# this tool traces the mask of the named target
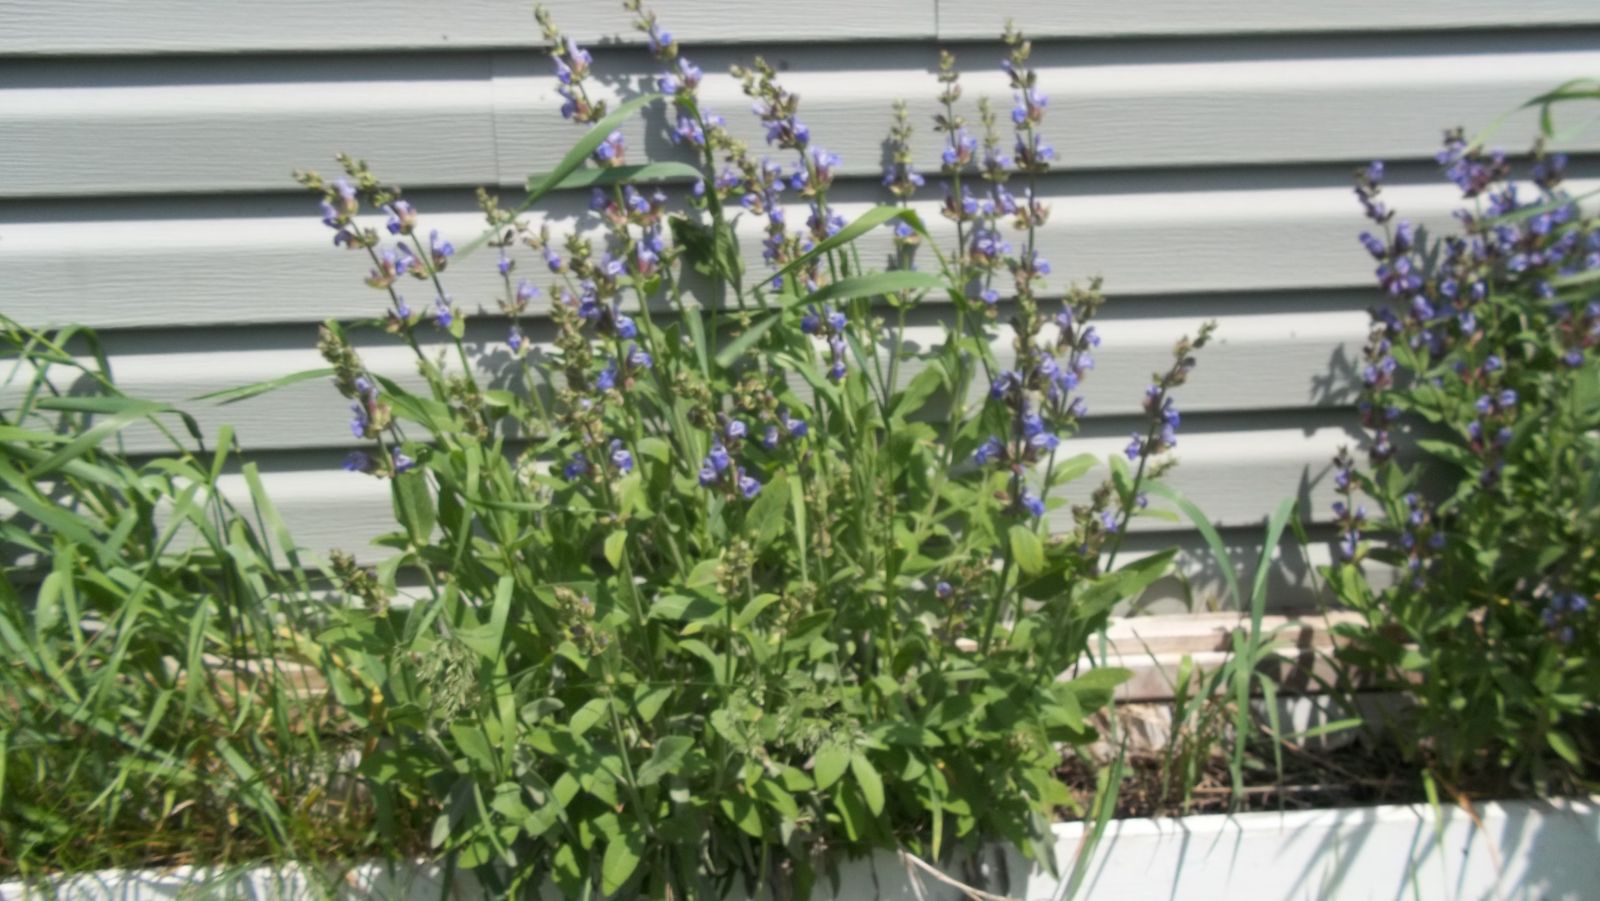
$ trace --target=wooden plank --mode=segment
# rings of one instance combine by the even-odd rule
[[[0,90],[0,141],[9,151],[0,172],[0,198],[290,189],[289,169],[322,166],[340,149],[368,159],[384,177],[412,188],[431,186],[522,185],[530,174],[549,170],[583,131],[560,118],[555,78],[537,54],[462,54],[416,61],[390,56],[333,60],[160,60],[109,69],[100,61],[11,64],[11,86]],[[1481,40],[1447,55],[1397,54],[1391,45],[1371,43],[1357,48],[1308,48],[1328,55],[1288,59],[1100,59],[1088,64],[1067,45],[1043,45],[1037,55],[1053,113],[1048,132],[1067,170],[1430,158],[1442,126],[1488,120],[1577,73],[1600,70],[1600,51],[1556,51]],[[942,145],[927,125],[936,111],[932,47],[892,48],[869,57],[838,47],[794,48],[777,62],[787,67],[783,82],[803,98],[801,112],[817,143],[843,156],[842,173],[861,176],[880,170],[893,99],[910,102],[918,164],[936,172]],[[741,55],[716,51],[705,56],[704,102],[727,116],[733,132],[754,147],[765,147],[762,128],[726,67]],[[673,157],[665,111],[656,108],[622,128],[635,155]],[[655,68],[640,51],[616,51],[619,82],[595,88],[600,97],[634,92]],[[968,102],[986,93],[1008,110],[1010,93],[1000,73],[988,64],[964,76]],[[1510,148],[1525,147],[1534,132],[1534,116],[1515,116],[1496,136]],[[1600,133],[1577,135],[1575,149],[1600,149]]]
[[[148,0],[135,4],[110,0],[0,0],[0,54],[91,54],[228,53],[255,51],[340,51],[398,49],[447,50],[498,47],[536,48],[542,41],[530,4],[490,0],[454,0],[447,4],[407,0],[343,0],[335,5],[317,0],[274,0],[269,10],[248,0]],[[804,4],[775,0],[695,0],[691,3],[655,4],[665,26],[685,40],[697,43],[772,40],[852,41],[927,38],[934,34],[934,0],[885,0],[866,16],[849,0],[814,0]],[[544,0],[560,26],[583,41],[635,43],[641,41],[621,3],[586,0]]]
[[[1316,0],[1281,0],[1269,4],[1244,0],[1213,0],[1204,4],[1180,0],[1144,0],[1140,3],[1115,4],[1084,0],[995,0],[981,3],[970,0],[938,0],[939,38],[946,39],[989,37],[995,32],[995,22],[1013,18],[1033,36],[1092,37],[1136,35],[1237,34],[1288,32],[1447,30],[1482,28],[1519,28],[1600,23],[1600,8],[1585,0],[1521,3],[1510,0],[1424,0],[1401,4],[1372,0],[1345,0],[1333,3]]]
[[[0,244],[0,267],[8,273],[8,314],[34,325],[76,322],[103,328],[311,322],[328,317],[379,316],[387,301],[360,282],[369,267],[360,255],[334,249],[308,198],[303,215],[219,215],[161,220],[72,218],[8,223]],[[1053,216],[1037,237],[1039,250],[1056,268],[1048,284],[1059,287],[1102,273],[1111,296],[1361,288],[1371,284],[1372,263],[1354,239],[1363,226],[1356,203],[1346,187],[1244,189],[1215,186],[1195,177],[1190,191],[1065,195],[1062,181],[1042,180],[1040,194],[1054,204]],[[492,307],[501,283],[489,253],[453,265],[445,275],[446,290],[469,311]],[[1394,187],[1385,194],[1401,215],[1432,227],[1450,227],[1457,202],[1449,185]],[[481,228],[477,214],[425,210],[424,228],[436,228],[463,244]],[[941,245],[953,244],[954,229],[931,198],[914,204]],[[748,271],[763,273],[758,234],[748,223],[740,231]],[[887,233],[880,229],[860,242],[863,259],[883,260],[891,251]],[[552,202],[551,218],[564,229],[583,208],[578,198],[564,197]],[[848,219],[865,212],[871,200],[841,200],[835,208]],[[426,305],[432,299],[420,283],[405,288],[414,304]],[[522,265],[541,284],[541,264],[528,253]],[[1595,185],[1574,181],[1575,194]]]

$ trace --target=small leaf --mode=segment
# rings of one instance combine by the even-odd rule
[[[630,822],[630,826],[608,840],[602,861],[602,892],[607,895],[614,895],[626,885],[638,867],[644,852],[645,840],[642,832],[635,823]]]
[[[626,529],[619,529],[609,534],[604,543],[604,555],[606,560],[614,569],[620,566],[625,549],[628,535]]]
[[[734,794],[721,800],[720,807],[725,816],[747,834],[758,839],[763,837],[763,828],[758,806],[750,796],[742,794]]]
[[[1013,558],[1026,574],[1036,575],[1044,570],[1045,562],[1043,545],[1037,535],[1029,528],[1020,524],[1011,525],[1009,532],[1010,544]]]
[[[915,212],[902,207],[881,205],[872,208],[837,232],[819,243],[809,251],[787,264],[775,274],[775,278],[781,278],[807,265],[813,260],[835,248],[850,243],[862,234],[893,219],[901,219],[926,238],[927,230]]]
[[[668,736],[658,741],[650,759],[645,762],[638,770],[636,776],[637,783],[641,786],[654,785],[666,776],[677,773],[694,745],[693,739],[685,736]]]
[[[881,776],[863,753],[858,751],[851,756],[850,761],[851,772],[862,791],[870,811],[876,816],[882,813],[885,801],[883,784]]]
[[[813,774],[818,791],[825,790],[836,782],[843,774],[849,765],[851,756],[849,750],[839,745],[826,745],[815,753]]]
[[[717,365],[725,368],[741,357],[781,320],[781,313],[774,312],[747,328],[719,351],[715,358]]]
[[[436,511],[426,478],[421,470],[415,470],[395,476],[392,480],[392,497],[396,518],[404,525],[412,543],[419,546],[428,545],[436,520]]]
[[[244,400],[310,379],[333,376],[336,372],[331,367],[307,370],[252,384],[212,392],[194,397],[193,400],[213,400],[223,405],[229,404]]]
[[[580,737],[606,716],[609,702],[606,698],[593,698],[573,714],[568,723],[569,730],[573,736]]]
[[[700,171],[691,165],[682,162],[665,161],[651,163],[600,168],[588,168],[575,171],[561,179],[554,189],[566,190],[606,185],[668,180],[691,181],[701,177]],[[534,179],[529,179],[530,189],[536,185]]]
[[[1582,767],[1581,758],[1577,748],[1570,737],[1561,731],[1552,730],[1546,733],[1547,742],[1554,751],[1574,767]]]
[[[803,306],[838,300],[887,295],[907,290],[930,289],[945,285],[942,277],[931,273],[901,270],[897,270],[847,278],[828,284],[807,296],[792,303],[791,306]]]

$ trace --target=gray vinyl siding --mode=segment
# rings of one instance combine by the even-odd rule
[[[937,171],[932,68],[941,42],[961,59],[967,103],[985,93],[1009,109],[995,37],[1006,15],[1032,34],[1060,166],[1037,185],[1055,211],[1038,238],[1058,286],[1100,274],[1110,297],[1082,449],[1106,456],[1126,443],[1142,389],[1178,336],[1213,316],[1222,327],[1180,400],[1186,419],[1172,483],[1202,506],[1244,552],[1279,499],[1299,494],[1326,520],[1328,457],[1353,437],[1352,382],[1365,332],[1371,264],[1353,238],[1362,225],[1348,185],[1351,167],[1377,157],[1390,161],[1392,205],[1423,224],[1446,224],[1454,201],[1429,162],[1443,125],[1482,126],[1531,96],[1569,78],[1600,75],[1600,2],[1157,2],[892,0],[868,5],[840,0],[662,0],[656,10],[707,74],[702,96],[754,145],[761,137],[726,66],[759,51],[780,67],[817,142],[845,158],[835,197],[847,218],[882,199],[876,186],[892,99],[911,103],[921,168]],[[513,190],[557,161],[581,131],[563,120],[528,5],[517,0],[344,0],[143,0],[0,0],[0,307],[31,325],[80,322],[99,327],[125,390],[172,401],[320,365],[313,346],[317,320],[375,313],[360,258],[335,250],[289,170],[332,167],[331,153],[345,149],[408,190],[433,227],[463,244],[479,231],[470,191],[479,184]],[[208,431],[231,422],[301,543],[359,548],[390,523],[384,485],[336,469],[351,445],[344,402],[319,380],[227,408],[188,402]],[[589,41],[609,89],[634,90],[653,68],[618,3],[551,2],[560,23]],[[447,272],[449,291],[468,308],[489,307],[499,278],[481,255]],[[468,331],[488,379],[503,359],[504,322],[485,314]],[[1134,550],[1199,543],[1185,524],[1149,521]],[[625,128],[633,154],[664,151],[659,112]],[[413,371],[402,349],[369,341],[368,363],[399,378]],[[568,226],[583,213],[584,196],[555,196],[534,219]],[[915,319],[911,339],[926,344],[938,335],[949,311],[931,303]],[[1600,130],[1573,145],[1579,176],[1599,176]],[[1510,150],[1526,146],[1534,120],[1515,115],[1496,136]],[[934,232],[951,237],[932,187],[916,203]],[[742,234],[748,266],[760,270],[759,234]],[[1203,585],[1216,578],[1197,557],[1187,564]],[[154,436],[133,432],[130,447],[150,451]],[[877,234],[864,243],[869,258],[888,249]]]

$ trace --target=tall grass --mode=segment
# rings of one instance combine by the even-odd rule
[[[80,328],[43,332],[0,319],[0,656],[0,874],[29,875],[138,863],[216,863],[293,854],[311,858],[329,834],[359,834],[360,813],[325,798],[336,752],[318,735],[317,699],[280,668],[305,630],[313,586],[250,463],[240,463],[227,427],[208,446],[194,419],[169,405],[127,396],[117,388],[95,334]],[[135,428],[161,439],[162,453],[142,460],[123,451],[122,434]],[[236,508],[219,490],[219,478],[236,465],[252,492],[251,504]]]

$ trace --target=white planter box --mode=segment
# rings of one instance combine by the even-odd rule
[[[1479,899],[1498,901],[1600,898],[1600,807],[1593,799],[1547,803],[1515,802],[1480,805],[1481,831],[1462,810],[1403,805],[1346,809],[1113,821],[1095,852],[1078,897],[1093,899],[1174,899],[1178,901],[1302,899]],[[30,891],[18,883],[0,885],[0,899],[47,898],[110,901],[221,897],[273,899],[316,897],[304,875],[291,868],[217,873],[183,869],[111,871],[43,884]],[[925,874],[919,875],[895,854],[884,853],[842,865],[840,899],[962,899],[965,894]],[[443,892],[437,866],[390,868],[369,864],[346,874],[347,897],[438,901],[442,897],[482,897],[462,880],[452,891]],[[1027,863],[1014,849],[997,849],[982,865],[983,891],[1028,901],[1056,898],[1061,884],[1050,874]],[[1080,822],[1055,826],[1057,859],[1067,874],[1086,827]]]

